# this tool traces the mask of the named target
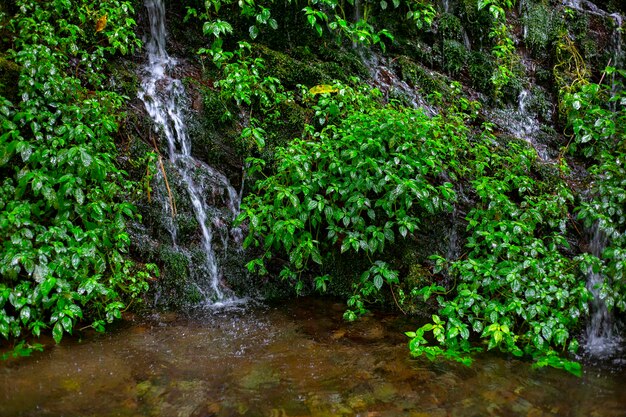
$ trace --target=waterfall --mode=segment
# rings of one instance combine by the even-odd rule
[[[409,85],[397,75],[391,67],[389,60],[371,51],[367,53],[360,51],[361,60],[368,70],[372,79],[371,84],[375,88],[379,89],[387,101],[394,99],[403,99],[408,106],[415,108],[422,108],[426,114],[432,116],[437,113],[436,109],[425,100],[418,91]]]
[[[590,305],[590,319],[586,331],[585,351],[591,356],[596,357],[607,357],[611,355],[619,348],[620,340],[615,331],[615,326],[612,314],[608,309],[603,299],[602,294],[601,287],[605,279],[604,275],[591,269],[588,271],[587,284],[587,288],[594,297]],[[604,250],[608,240],[605,234],[596,223],[593,227],[591,240],[589,246],[591,254],[601,259]]]
[[[223,212],[208,204],[206,199],[210,199],[214,204],[218,202],[227,208],[229,216],[234,218],[238,213],[241,196],[230,184],[225,175],[191,155],[191,141],[187,133],[184,112],[188,99],[182,82],[168,75],[177,65],[177,60],[169,56],[166,50],[165,8],[164,0],[145,0],[150,26],[150,36],[146,44],[147,56],[147,63],[141,71],[142,79],[138,96],[143,102],[147,111],[154,123],[154,133],[162,139],[167,139],[169,164],[180,179],[190,201],[201,232],[201,246],[205,256],[204,265],[192,265],[198,277],[196,285],[207,301],[214,303],[223,302],[229,298],[228,291],[221,283],[217,257],[213,248],[213,237],[215,229],[222,231],[227,227]],[[177,247],[177,231],[175,218],[168,226],[174,247]],[[165,213],[174,219],[175,213],[172,206]],[[224,248],[226,239],[221,232]]]
[[[547,145],[542,139],[542,124],[539,119],[539,115],[536,109],[533,109],[532,103],[535,98],[530,90],[524,89],[518,94],[517,101],[517,106],[510,106],[485,110],[486,113],[502,130],[515,137],[525,141],[535,149],[540,160],[547,162],[553,162]],[[548,112],[542,116],[549,119],[552,115]]]
[[[449,11],[449,0],[442,0],[442,5],[444,13],[448,13]]]

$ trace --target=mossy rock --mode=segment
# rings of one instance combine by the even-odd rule
[[[190,282],[190,277],[189,260],[186,255],[168,246],[162,246],[158,252],[154,254],[160,268],[161,273],[158,280],[151,289],[152,295],[158,305],[168,308],[174,307],[179,308],[188,304],[190,298],[192,298]]]
[[[273,50],[263,45],[256,45],[255,49],[259,56],[265,60],[265,67],[269,74],[279,79],[285,88],[292,89],[298,84],[309,85],[315,85],[325,81],[326,76],[323,71],[319,68],[319,64],[314,61],[303,62],[293,58],[285,53]]]
[[[459,0],[459,5],[457,15],[460,19],[470,38],[487,42],[489,32],[493,22],[493,18],[487,7],[479,9],[478,4],[478,0]]]
[[[302,107],[297,103],[293,101],[288,101],[280,103],[276,114],[266,118],[264,121],[265,129],[267,133],[267,138],[266,145],[269,152],[273,152],[276,147],[285,145],[295,138],[302,137],[305,124],[309,123],[314,115],[312,110]]]
[[[21,69],[19,65],[0,56],[0,95],[15,103],[19,98],[18,82]]]
[[[551,40],[551,34],[553,31],[553,12],[544,4],[540,3],[530,5],[529,9],[522,18],[522,22],[526,29],[524,35],[524,41],[535,56],[540,57],[546,52]]]
[[[493,88],[491,80],[492,75],[495,68],[495,65],[492,58],[488,53],[481,51],[474,51],[469,55],[468,71],[472,86],[477,90],[488,95]]]
[[[140,82],[137,72],[136,64],[128,60],[123,60],[119,59],[110,61],[106,72],[110,74],[109,79],[109,84],[111,89],[122,95],[133,98],[137,96]]]
[[[370,75],[369,71],[358,54],[358,51],[352,48],[348,49],[340,46],[330,47],[323,47],[318,44],[318,56],[328,64],[325,67],[328,75],[333,79],[338,79],[347,83],[353,77],[357,77],[363,80],[368,79]]]
[[[468,59],[469,52],[468,52],[463,43],[450,39],[445,39],[443,42],[443,60],[442,66],[445,71],[453,75],[459,74],[464,68]]]
[[[438,31],[441,36],[445,39],[454,40],[458,41],[462,40],[463,27],[460,19],[456,16],[450,13],[442,13],[437,22],[438,24]]]
[[[426,68],[405,56],[401,56],[396,60],[396,64],[400,69],[400,74],[403,80],[414,87],[420,90],[425,96],[435,92],[440,92],[445,95],[449,92],[450,79],[447,77],[441,74]]]

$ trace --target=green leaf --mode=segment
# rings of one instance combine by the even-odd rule
[[[380,290],[383,284],[383,278],[379,275],[375,275],[373,281],[374,285],[376,288],[376,289]]]
[[[63,336],[63,328],[60,322],[58,322],[54,325],[53,330],[53,337],[56,343],[60,343],[61,340]]]
[[[62,326],[68,334],[71,334],[73,325],[71,317],[65,316],[61,318],[61,322]]]
[[[253,25],[249,27],[249,34],[251,38],[252,39],[256,39],[259,34],[259,31],[256,25]]]
[[[22,308],[20,312],[20,318],[23,324],[24,323],[25,324],[30,320],[31,316],[31,311],[30,307],[26,306]]]

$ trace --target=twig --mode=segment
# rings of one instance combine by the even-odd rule
[[[162,156],[159,151],[155,140],[153,135],[151,133],[150,135],[155,151],[158,156],[159,166],[163,175],[164,180],[168,194],[168,197],[171,209],[172,216],[174,217],[177,215],[177,211],[175,203],[169,184],[168,179],[162,160]]]
[[[391,292],[395,303],[398,308],[399,308],[403,315],[405,315],[407,314],[402,308],[399,304],[396,298],[395,294],[393,290],[393,286],[391,284],[390,286]]]
[[[598,84],[599,85],[601,85],[606,74],[606,70],[604,71],[603,72],[601,78]],[[612,59],[612,57],[608,60],[607,67],[611,65]]]
[[[173,197],[168,181],[167,176],[162,160],[162,157],[159,153],[158,157],[159,165],[164,178],[165,185],[168,192],[168,197],[171,209],[172,209],[172,215],[174,218],[177,214],[176,206]]]

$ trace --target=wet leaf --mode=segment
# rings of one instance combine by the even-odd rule
[[[314,95],[321,94],[330,93],[334,93],[338,91],[338,89],[332,86],[324,84],[320,85],[317,85],[313,87],[309,90],[309,93],[314,96]]]
[[[107,16],[106,14],[102,16],[96,21],[95,29],[96,33],[99,32],[100,32],[106,28],[107,22]]]

